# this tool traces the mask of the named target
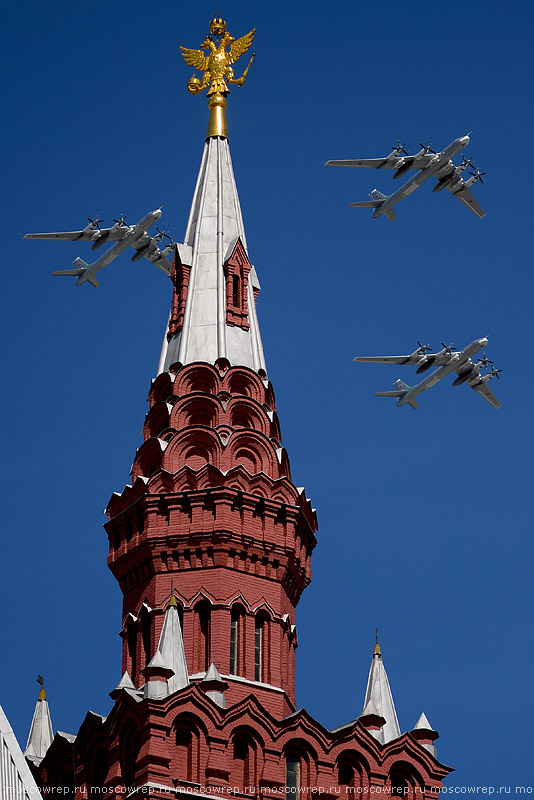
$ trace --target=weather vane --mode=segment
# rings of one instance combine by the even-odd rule
[[[227,138],[225,111],[227,104],[226,98],[229,92],[228,84],[234,84],[241,87],[245,81],[249,69],[256,54],[253,54],[242,76],[236,80],[232,66],[250,47],[255,34],[256,28],[237,40],[226,29],[226,22],[217,14],[209,23],[209,32],[198,50],[180,47],[185,63],[204,73],[201,81],[195,74],[189,79],[187,87],[190,93],[198,94],[207,88],[208,105],[211,113],[206,139],[212,136],[221,136]],[[202,51],[208,51],[207,55]]]

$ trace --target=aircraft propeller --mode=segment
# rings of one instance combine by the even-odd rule
[[[441,344],[446,354],[447,353],[449,356],[452,352],[453,347],[454,349],[454,344],[452,343],[448,345],[447,345],[443,342],[441,342]]]
[[[121,212],[119,220],[115,219],[112,221],[120,225],[118,226],[126,226],[125,219],[126,219],[125,214],[124,216]]]
[[[169,245],[171,248],[175,244],[171,236],[165,229],[161,230],[160,228],[156,226],[157,234],[154,238],[155,241],[161,242],[163,239],[165,237],[169,239]]]
[[[99,231],[101,230],[100,225],[101,222],[104,222],[104,220],[99,218],[98,214],[94,220],[88,217],[87,216],[87,220],[91,223],[93,229],[98,229]]]
[[[482,357],[477,359],[477,363],[481,364],[483,367],[487,368],[489,364],[494,365],[494,362],[487,358],[486,354],[484,353]]]
[[[475,179],[476,180],[472,182],[476,182],[478,179],[482,185],[485,182],[482,180],[482,176],[487,174],[485,172],[481,172],[478,168],[476,168],[476,172],[470,172],[471,177]]]
[[[397,145],[398,146],[392,147],[392,152],[396,152],[398,156],[400,153],[404,153],[405,155],[409,155],[405,149],[406,142],[402,144],[401,145],[400,140],[398,140]]]
[[[466,169],[468,167],[472,167],[473,169],[477,169],[472,161],[472,159],[466,159],[465,156],[462,156],[462,162],[459,166],[459,170],[462,171]]]
[[[432,348],[428,345],[424,345],[418,340],[417,339],[417,343],[419,347],[419,351],[424,355],[426,351],[432,351]]]
[[[499,380],[500,380],[499,373],[500,373],[504,370],[500,369],[495,369],[495,367],[492,367],[492,369],[488,374],[491,378],[495,377]]]
[[[425,156],[428,152],[435,154],[435,152],[431,147],[432,142],[431,142],[427,145],[422,144],[424,143],[419,142],[420,147],[424,150],[424,152]]]

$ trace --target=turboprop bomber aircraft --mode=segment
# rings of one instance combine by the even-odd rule
[[[474,167],[473,162],[464,157],[462,163],[456,166],[451,159],[469,144],[470,139],[468,134],[455,140],[439,153],[434,152],[429,145],[420,144],[421,150],[414,155],[408,155],[400,141],[387,157],[375,159],[343,160],[330,160],[325,165],[362,168],[395,169],[394,180],[411,170],[419,171],[391,195],[386,195],[375,189],[370,193],[370,200],[348,204],[352,207],[370,208],[374,210],[373,217],[376,218],[383,214],[391,220],[396,220],[396,215],[392,207],[413,192],[425,181],[433,175],[438,181],[434,187],[433,193],[446,188],[479,218],[485,217],[485,213],[471,192],[470,187],[478,181],[484,183],[482,177],[485,173]],[[463,180],[462,173],[468,167],[475,169],[467,180]]]
[[[502,406],[487,384],[489,380],[495,377],[500,381],[499,374],[503,370],[496,370],[493,363],[484,355],[475,362],[471,358],[488,344],[488,337],[483,337],[474,341],[461,351],[453,351],[453,345],[446,345],[442,342],[442,350],[434,354],[426,354],[431,348],[418,342],[418,348],[409,355],[397,356],[357,357],[353,361],[362,362],[418,365],[416,373],[421,373],[434,366],[440,367],[414,386],[409,386],[400,379],[394,382],[394,391],[377,392],[374,396],[398,398],[397,407],[407,403],[415,410],[418,406],[416,396],[435,385],[447,375],[454,371],[458,374],[452,386],[467,383],[495,408]],[[490,364],[492,369],[483,375],[479,374],[482,368],[487,368]]]
[[[147,233],[147,229],[163,216],[160,208],[147,214],[135,225],[127,225],[122,214],[111,228],[101,229],[98,216],[93,220],[87,218],[89,223],[83,230],[67,232],[26,234],[24,239],[37,239],[73,241],[91,241],[93,251],[109,241],[116,243],[90,265],[78,257],[73,261],[74,269],[53,272],[52,275],[77,276],[76,286],[88,281],[93,287],[98,287],[99,283],[95,276],[97,272],[107,265],[130,245],[137,251],[131,260],[135,261],[144,257],[168,275],[171,270],[171,264],[166,257],[173,251],[174,243],[169,234],[157,228],[158,232],[153,238]],[[169,238],[169,244],[161,251],[158,246],[164,237]]]

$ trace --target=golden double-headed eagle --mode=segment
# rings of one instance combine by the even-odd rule
[[[235,79],[232,66],[250,47],[255,34],[256,28],[237,40],[226,30],[226,23],[219,17],[215,17],[210,23],[209,29],[211,34],[204,39],[199,50],[181,47],[183,58],[187,64],[204,73],[201,80],[194,75],[188,82],[188,91],[193,94],[197,94],[209,87],[207,96],[218,94],[226,95],[229,91],[228,84],[242,86],[255,55],[255,52],[243,74],[239,79]],[[216,36],[216,42],[211,36]],[[208,50],[207,56],[203,51]]]

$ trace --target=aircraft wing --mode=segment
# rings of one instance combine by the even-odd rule
[[[325,166],[336,166],[362,168],[387,169],[397,169],[402,166],[406,166],[407,169],[423,169],[436,157],[435,154],[427,154],[420,157],[416,160],[412,157],[402,157],[370,159],[344,160],[331,160],[326,162]]]
[[[457,191],[450,190],[452,194],[456,197],[466,206],[475,213],[477,217],[481,218],[485,217],[485,213],[473,195],[469,188],[464,186],[464,187]]]
[[[489,387],[487,382],[482,382],[471,387],[484,398],[488,402],[495,408],[500,408],[502,404],[501,404],[492,391]]]
[[[137,251],[137,255],[131,260],[137,260],[142,256],[161,270],[166,274],[170,275],[172,265],[161,250],[157,247],[157,240],[151,238],[148,233],[144,233],[142,237],[130,243],[131,247]]]
[[[145,256],[149,261],[165,273],[165,274],[170,275],[172,265],[159,249],[156,252],[151,254],[147,253]]]
[[[102,238],[110,242],[121,240],[129,229],[125,227],[123,228],[114,230],[111,228],[98,230],[94,229],[89,231],[85,230],[66,232],[42,233],[27,234],[22,238],[26,239],[57,240],[73,241],[84,240],[88,241],[92,240],[96,233],[100,233]]]
[[[411,355],[401,356],[385,356],[363,357],[355,357],[352,361],[371,363],[385,363],[402,365],[403,364],[416,364],[421,357],[420,353],[417,357]]]

